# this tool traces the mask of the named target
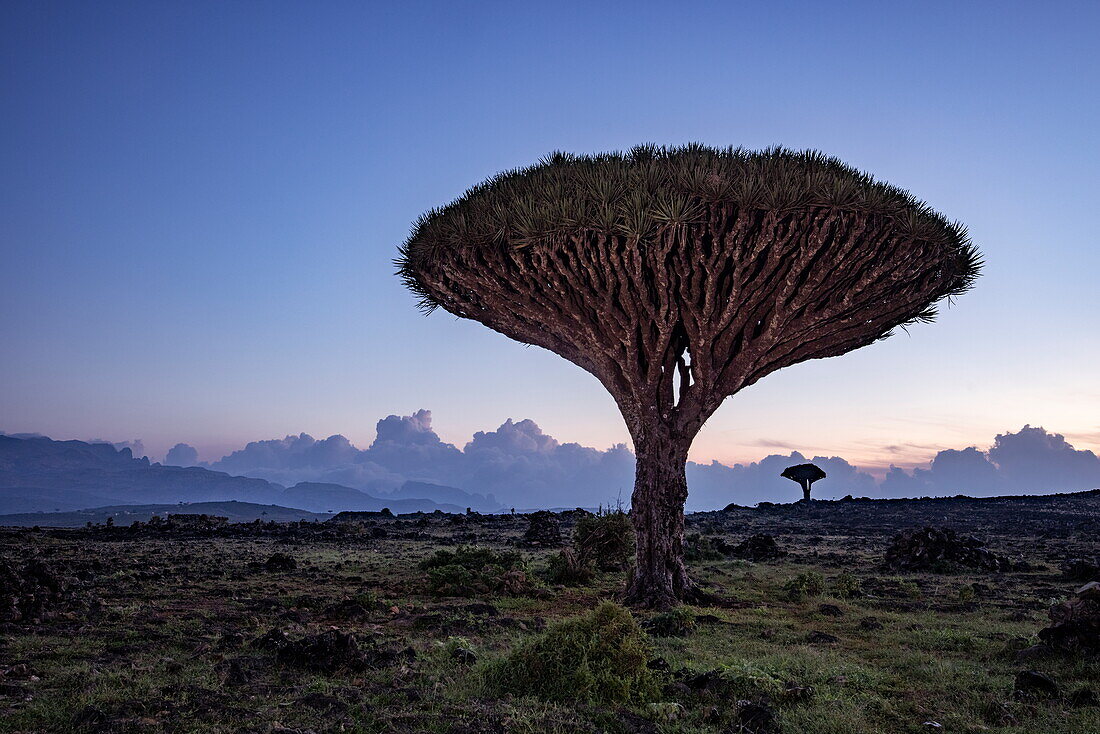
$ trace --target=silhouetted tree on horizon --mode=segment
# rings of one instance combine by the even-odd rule
[[[826,473],[822,469],[811,463],[806,463],[785,468],[781,473],[782,477],[787,478],[798,483],[802,489],[804,496],[804,501],[809,502],[811,498],[811,485],[815,482],[826,477]]]
[[[421,216],[395,262],[402,277],[427,312],[439,306],[458,316],[473,319],[516,340],[551,350],[596,376],[615,399],[632,438],[637,459],[632,515],[637,537],[636,563],[626,591],[627,602],[660,608],[702,596],[682,562],[687,452],[697,432],[725,399],[773,371],[805,360],[839,355],[882,339],[898,326],[933,320],[937,301],[967,291],[979,272],[980,258],[964,230],[910,195],[820,153],[773,149],[757,152],[690,145],[676,148],[638,147],[625,154],[583,156],[555,153],[534,166],[502,173],[467,191],[459,200]]]

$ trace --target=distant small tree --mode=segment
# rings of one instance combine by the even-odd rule
[[[628,154],[579,156],[557,153],[529,168],[502,173],[469,190],[459,200],[421,216],[396,261],[399,273],[427,312],[439,306],[460,317],[474,319],[514,339],[551,350],[595,375],[614,398],[633,440],[637,463],[631,510],[636,536],[636,562],[626,594],[631,603],[663,608],[699,595],[682,561],[687,453],[695,435],[725,399],[777,369],[810,359],[839,355],[887,337],[896,327],[933,319],[937,301],[967,291],[978,273],[980,261],[964,230],[910,195],[819,153],[774,149],[758,152],[691,145],[679,148],[636,147]]]
[[[781,476],[789,479],[799,484],[803,491],[804,497],[804,501],[810,501],[811,485],[815,482],[826,477],[826,473],[822,469],[811,463],[807,463],[788,467],[781,472]]]

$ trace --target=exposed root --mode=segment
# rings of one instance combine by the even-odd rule
[[[721,597],[705,590],[684,571],[673,579],[672,574],[663,575],[657,579],[634,573],[623,595],[623,603],[628,606],[659,611],[665,611],[685,603],[707,606],[722,606],[729,603]]]

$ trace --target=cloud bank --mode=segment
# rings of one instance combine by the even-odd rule
[[[1074,449],[1061,434],[1050,434],[1042,428],[1025,425],[1019,432],[996,435],[993,446],[984,452],[972,447],[961,450],[945,450],[938,453],[926,469],[918,468],[909,473],[892,466],[880,488],[883,496],[899,497],[966,494],[972,496],[991,496],[1009,494],[1036,494],[1100,488],[1100,459],[1091,451]]]
[[[411,490],[433,499],[424,484],[457,488],[476,496],[468,501],[481,509],[586,506],[628,501],[633,485],[634,455],[623,443],[604,450],[556,441],[531,420],[506,421],[494,431],[477,432],[462,449],[442,441],[432,428],[431,411],[421,410],[409,416],[390,415],[377,423],[377,437],[367,449],[359,449],[341,434],[318,440],[307,434],[253,442],[210,464],[201,464],[193,447],[179,443],[169,451],[164,463],[183,466],[200,465],[232,474],[261,478],[288,486],[304,481],[337,483],[380,495],[401,496]],[[778,476],[786,466],[811,461],[824,469],[828,477],[814,485],[814,497],[835,498],[844,496],[903,497],[967,495],[974,496],[1075,491],[1100,487],[1100,458],[1090,451],[1074,449],[1062,435],[1049,433],[1040,427],[1024,426],[1019,432],[999,434],[986,452],[973,447],[939,451],[926,467],[908,471],[892,466],[882,482],[840,457],[806,456],[797,451],[769,455],[756,462],[732,465],[688,462],[689,510],[715,509],[730,503],[789,502],[802,496],[797,484]],[[410,481],[415,489],[401,490]]]

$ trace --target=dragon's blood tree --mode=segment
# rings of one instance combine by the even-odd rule
[[[528,168],[502,173],[467,191],[459,200],[421,216],[396,262],[400,274],[428,312],[438,306],[460,317],[474,319],[514,339],[551,350],[596,376],[615,399],[633,440],[638,465],[631,505],[638,555],[626,592],[627,602],[660,608],[702,596],[685,570],[682,548],[686,456],[695,435],[725,399],[777,369],[810,359],[839,355],[882,339],[899,326],[933,319],[936,303],[970,288],[981,263],[962,226],[951,222],[911,195],[819,153],[771,149],[759,152],[691,145],[677,148],[639,147],[626,154],[579,156],[557,153]]]

